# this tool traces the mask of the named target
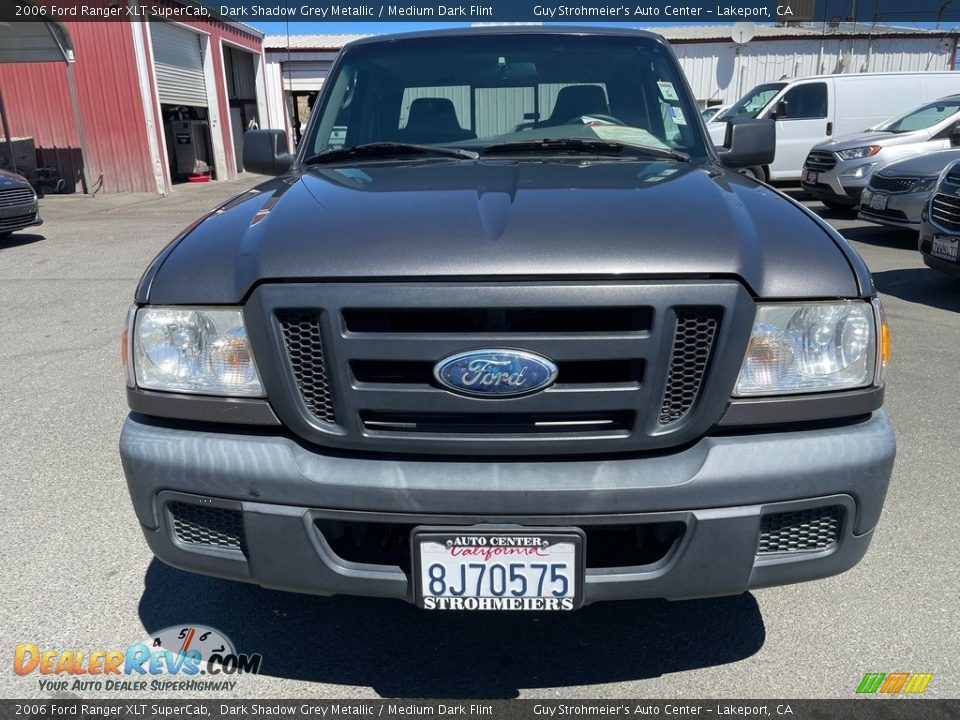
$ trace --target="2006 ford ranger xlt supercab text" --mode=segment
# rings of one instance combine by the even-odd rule
[[[124,341],[130,409],[119,448],[135,511],[154,555],[177,568],[291,591],[399,598],[428,609],[569,610],[599,600],[712,596],[840,574],[863,557],[880,515],[896,451],[891,426],[881,408],[889,345],[885,320],[865,264],[835,231],[798,203],[735,170],[771,162],[776,132],[768,119],[731,122],[724,147],[712,147],[678,64],[663,38],[640,30],[536,29],[520,26],[450,30],[358,40],[345,47],[332,68],[294,157],[281,130],[252,130],[244,138],[244,167],[276,177],[220,206],[186,229],[151,263],[137,290]]]

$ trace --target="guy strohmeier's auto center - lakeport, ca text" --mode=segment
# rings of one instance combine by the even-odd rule
[[[238,19],[275,18],[292,17],[328,20],[343,18],[460,18],[464,19],[493,18],[495,8],[484,5],[409,5],[387,4],[360,6],[337,6],[324,7],[308,5],[295,6],[260,4],[248,7],[220,6],[221,15]],[[571,5],[535,5],[531,11],[536,18],[577,20],[596,19],[674,18],[726,18],[772,20],[776,17],[790,17],[794,13],[789,5],[779,5],[775,8],[744,5],[717,5],[714,9],[696,5],[624,5],[601,6]]]

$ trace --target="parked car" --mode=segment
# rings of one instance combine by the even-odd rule
[[[0,169],[0,238],[13,232],[42,224],[42,220],[39,213],[39,204],[37,195],[26,179],[17,174]]]
[[[706,108],[701,111],[701,116],[704,122],[708,123],[716,119],[721,114],[727,110],[730,106],[728,105],[718,105],[712,106]]]
[[[952,95],[921,106],[877,126],[874,130],[828,141],[813,147],[805,162],[802,187],[829,207],[836,209],[854,208],[861,204],[861,195],[873,170],[894,161],[918,155],[947,149],[960,143],[957,124],[960,119],[960,95]]]
[[[922,214],[941,173],[951,163],[960,159],[960,148],[921,155],[885,165],[871,172],[867,187],[862,192],[859,218],[880,224],[916,230],[920,226]]]
[[[939,271],[960,278],[960,160],[948,166],[941,175],[922,217],[918,244],[924,263],[928,266]]]
[[[878,523],[896,449],[882,403],[888,334],[869,271],[851,246],[815,214],[736,170],[772,160],[775,128],[769,120],[732,121],[720,151],[709,142],[681,68],[663,37],[634,29],[496,26],[366,38],[347,45],[334,62],[294,158],[282,130],[252,130],[244,138],[244,168],[278,176],[222,205],[186,230],[150,265],[135,294],[125,344],[129,407],[119,449],[136,515],[157,558],[183,569],[294,591],[398,598],[435,610],[568,610],[600,600],[721,595],[837,574],[861,560]]]
[[[960,93],[960,72],[913,72],[909,73],[872,73],[817,76],[788,81],[763,84],[755,88],[716,120],[720,121],[735,118],[775,118],[777,127],[777,150],[774,162],[761,170],[766,179],[780,181],[796,181],[801,179],[805,160],[813,147],[837,137],[843,138],[854,133],[861,133],[922,104],[950,94]],[[715,122],[708,127],[715,144],[723,142],[723,127]]]

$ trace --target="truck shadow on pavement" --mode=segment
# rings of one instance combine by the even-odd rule
[[[917,241],[918,233],[914,230],[891,228],[873,225],[839,229],[839,233],[849,241],[883,247],[907,250],[918,255]]]
[[[0,236],[0,252],[18,247],[35,243],[46,239],[44,235],[32,233],[13,233],[15,234],[4,236]]]
[[[457,613],[429,614],[401,601],[360,598],[325,598],[273,591],[254,586],[185,573],[153,559],[147,573],[138,613],[148,633],[178,624],[202,624],[216,628],[232,639],[238,652],[262,654],[261,675],[338,685],[370,687],[383,697],[434,698],[514,698],[520,689],[579,686],[655,678],[661,675],[734,662],[755,654],[764,644],[765,629],[756,600],[751,594],[705,600],[674,602],[659,600],[600,603],[570,614],[485,614]],[[256,695],[257,681],[238,679],[237,693]]]
[[[926,267],[920,268],[906,268],[873,273],[874,284],[881,293],[894,296],[909,302],[922,304],[952,312],[960,312],[960,280]]]

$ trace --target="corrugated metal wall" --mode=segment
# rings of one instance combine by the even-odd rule
[[[823,74],[860,72],[943,71],[952,70],[954,44],[952,40],[933,38],[834,39],[754,40],[741,47],[731,43],[674,43],[673,47],[698,100],[720,100],[726,103],[733,102],[757,84],[778,80],[785,76],[792,78]]]
[[[104,192],[156,190],[147,146],[145,124],[133,53],[130,25],[119,22],[67,22],[76,53],[75,75],[88,150],[88,176],[94,184],[102,173]],[[78,141],[66,78],[65,66],[59,63],[0,64],[0,77],[13,135],[32,136],[38,149],[40,165],[57,167],[67,183],[67,191],[79,190],[81,165]]]

